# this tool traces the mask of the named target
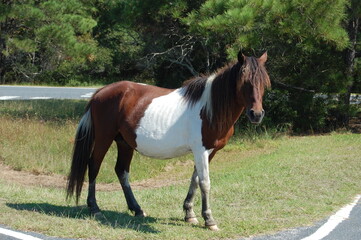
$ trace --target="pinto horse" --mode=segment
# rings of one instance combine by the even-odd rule
[[[270,80],[264,65],[267,59],[267,52],[259,58],[246,56],[239,52],[238,60],[225,66],[209,76],[202,76],[186,81],[180,89],[168,89],[125,81],[117,82],[106,86],[98,90],[92,97],[80,122],[77,130],[70,173],[68,178],[67,195],[68,199],[75,193],[77,204],[80,196],[86,172],[88,168],[89,185],[87,201],[91,214],[101,213],[95,198],[96,178],[105,155],[113,141],[117,143],[118,155],[115,170],[123,190],[128,207],[137,216],[147,216],[134,197],[129,181],[130,165],[134,150],[142,154],[153,158],[166,159],[177,157],[192,152],[194,156],[195,165],[188,193],[184,201],[185,221],[193,223],[198,222],[193,209],[193,202],[196,190],[199,186],[201,190],[202,204],[202,215],[205,221],[205,226],[212,230],[219,230],[212,216],[209,201],[210,188],[209,163],[217,151],[223,148],[234,132],[234,125],[244,109],[251,123],[260,123],[265,113],[262,106],[262,99],[266,87],[270,87]]]

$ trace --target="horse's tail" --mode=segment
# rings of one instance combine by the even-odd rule
[[[90,104],[89,104],[86,112],[83,116],[79,123],[74,143],[73,154],[70,173],[68,177],[67,194],[67,199],[71,198],[74,194],[75,190],[76,201],[77,205],[79,200],[81,193],[85,175],[93,149],[94,140],[94,136],[93,125],[92,121]]]

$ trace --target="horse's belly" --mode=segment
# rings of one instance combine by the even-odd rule
[[[136,131],[136,143],[137,145],[136,150],[142,154],[150,157],[164,159],[177,157],[185,154],[190,152],[189,135],[189,130],[184,126],[186,125],[182,118],[179,119],[176,124],[167,124],[168,121],[160,119],[168,115],[160,115],[156,118],[152,118],[146,115],[145,114],[145,119],[142,119]],[[152,123],[154,124],[147,124]]]
[[[148,125],[143,125],[141,124],[138,128],[136,132],[136,143],[137,145],[136,150],[142,154],[150,157],[164,159],[177,157],[185,154],[190,151],[190,147],[188,143],[189,139],[188,138],[187,129],[183,129],[180,125],[176,125],[171,127],[165,128],[164,126],[161,128],[157,128],[163,124],[161,124],[156,127],[152,127]]]
[[[141,141],[136,143],[139,145],[137,146],[136,150],[143,155],[154,158],[163,159],[167,159],[181,156],[186,154],[190,152],[190,147],[186,145],[173,145],[169,142],[159,141],[147,141],[145,142]]]

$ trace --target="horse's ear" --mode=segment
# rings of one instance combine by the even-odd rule
[[[263,64],[267,61],[267,56],[268,58],[267,52],[268,51],[264,52],[262,56],[259,58],[259,62]]]
[[[241,52],[243,51],[239,51],[237,58],[238,56],[238,61],[242,66],[245,61],[246,56]]]

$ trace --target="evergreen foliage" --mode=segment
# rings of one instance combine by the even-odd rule
[[[151,1],[131,0],[44,0],[0,0],[0,83],[22,82],[76,85],[81,85],[90,82],[108,83],[124,79],[152,83],[165,87],[179,87],[184,80],[201,73],[210,73],[235,57],[240,48],[245,54],[260,56],[264,51],[268,51],[269,59],[267,65],[273,84],[273,89],[268,94],[265,105],[271,110],[267,111],[270,124],[277,126],[292,126],[294,130],[304,131],[309,130],[320,131],[348,124],[350,118],[357,113],[348,100],[351,92],[361,92],[360,34],[361,2],[357,0],[252,0],[176,0],[172,1],[158,0]],[[336,102],[334,95],[340,96]]]

